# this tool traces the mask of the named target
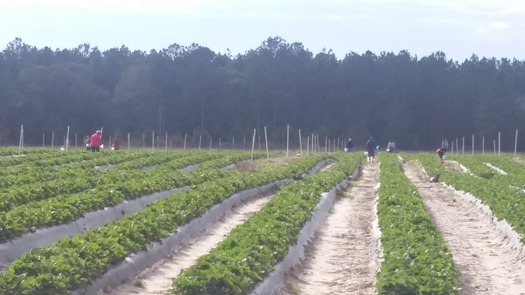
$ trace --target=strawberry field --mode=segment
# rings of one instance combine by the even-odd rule
[[[408,162],[417,163],[419,169],[424,169],[426,178],[438,177],[440,182],[436,184],[470,196],[485,207],[481,209],[509,225],[499,230],[511,243],[512,248],[519,252],[522,246],[520,237],[524,234],[525,166],[508,155],[451,156],[443,166],[434,154],[380,154],[377,164],[367,164],[361,153],[311,153],[298,157],[285,158],[279,151],[270,154],[220,150],[162,151],[138,150],[94,153],[78,150],[62,151],[46,149],[26,149],[20,157],[15,149],[1,148],[0,153],[0,248],[0,294],[94,294],[106,292],[135,277],[165,255],[158,252],[176,242],[169,253],[185,245],[191,238],[229,214],[230,209],[261,195],[271,194],[270,200],[260,209],[231,231],[205,255],[197,257],[193,265],[176,274],[164,292],[175,294],[259,294],[278,293],[284,278],[272,283],[278,272],[287,273],[292,248],[303,243],[316,244],[315,239],[302,233],[325,210],[328,215],[332,205],[360,179],[359,172],[377,165],[379,172],[377,182],[368,184],[379,187],[370,198],[377,198],[377,249],[371,249],[381,262],[373,285],[379,294],[469,294],[464,267],[457,259],[454,248],[432,211],[420,184],[405,176]],[[446,168],[452,164],[464,166],[461,171]],[[293,261],[299,266],[302,262],[301,258]]]

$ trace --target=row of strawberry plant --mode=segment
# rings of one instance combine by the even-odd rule
[[[456,161],[467,168],[471,173],[475,175],[486,179],[490,179],[494,177],[496,173],[493,169],[484,164],[483,160],[479,156],[465,155],[452,155],[447,158]]]
[[[38,202],[31,202],[17,207],[8,212],[0,213],[0,242],[4,242],[20,235],[46,227],[63,224],[76,220],[89,212],[116,205],[126,200],[131,200],[152,193],[189,185],[193,185],[222,177],[227,173],[217,170],[201,171],[194,173],[187,173],[176,170],[191,164],[215,157],[215,155],[205,153],[192,157],[182,158],[168,163],[169,171],[164,169],[147,172],[135,173],[133,178],[130,174],[126,174],[127,178],[100,186],[83,193],[72,195],[60,195]],[[238,154],[238,156],[230,156],[226,161],[236,161],[247,158],[249,154]],[[225,160],[216,159],[211,162],[223,164]]]
[[[4,157],[17,156],[20,152],[25,155],[35,154],[44,153],[48,153],[49,149],[47,149],[39,147],[38,148],[34,147],[29,148],[25,148],[21,150],[20,149],[19,147],[0,147],[0,157]],[[57,151],[59,150],[54,150]]]
[[[470,159],[472,157],[460,156],[456,157],[457,161],[469,167],[476,166],[474,165],[487,167],[493,171],[493,176],[496,181],[500,179],[510,184],[515,187],[518,187],[522,189],[525,187],[525,166],[517,162],[513,159],[511,155],[507,154],[499,156],[488,154],[484,155],[479,155]],[[506,173],[500,173],[487,166],[486,164],[489,164],[504,171]],[[470,163],[466,163],[467,159],[469,160]]]
[[[77,154],[66,158],[57,158],[45,159],[38,161],[38,165],[35,163],[29,163],[22,166],[15,167],[10,167],[4,170],[10,170],[10,173],[5,173],[0,179],[0,185],[4,190],[14,186],[18,186],[26,184],[30,184],[34,185],[39,182],[44,182],[52,180],[71,178],[71,174],[76,174],[82,170],[87,173],[89,172],[93,175],[97,166],[112,164],[116,164],[134,160],[148,155],[141,153],[119,153],[110,156],[98,157],[87,157],[81,154]]]
[[[45,158],[50,154],[54,154],[58,155],[62,151],[55,149],[37,148],[33,148],[25,149],[21,151],[17,148],[0,148],[0,164],[16,165],[22,162],[28,161],[32,159],[39,159],[43,154]],[[19,152],[22,154],[19,157]]]
[[[61,162],[63,158],[74,157],[80,153],[76,152],[68,152],[66,153],[55,150],[48,149],[46,150],[41,150],[46,152],[33,153],[18,157],[19,156],[5,157],[0,157],[0,165],[4,167],[11,166],[24,165],[26,164],[39,165],[39,162],[43,160],[53,159],[57,159],[57,161]]]
[[[312,217],[312,211],[319,202],[322,193],[330,190],[356,169],[360,156],[345,154],[333,155],[338,161],[335,167],[331,170],[316,174],[304,180],[289,184],[282,188],[262,209],[243,224],[234,229],[229,236],[207,255],[201,257],[195,265],[183,271],[179,277],[173,282],[177,294],[246,294],[255,287],[257,283],[263,280],[288,253],[289,247],[297,243],[301,229]]]
[[[14,178],[27,175],[34,174],[36,179],[53,179],[58,171],[65,169],[91,169],[97,166],[120,163],[144,157],[150,156],[150,154],[139,152],[131,152],[129,153],[106,153],[105,155],[97,157],[92,154],[94,153],[68,153],[58,157],[49,157],[33,162],[26,163],[15,167],[9,167],[3,171],[2,176]]]
[[[4,168],[0,172],[0,176],[16,175],[25,173],[29,170],[30,171],[38,168],[41,169],[49,169],[49,167],[64,164],[75,162],[82,160],[90,160],[94,158],[94,155],[90,154],[69,153],[65,154],[55,153],[50,153],[48,154],[44,154],[38,155],[38,157],[34,159],[24,157],[25,162],[21,162],[17,158],[12,160],[16,160],[19,162],[11,165],[4,161],[0,161],[0,165]]]
[[[145,209],[99,228],[82,233],[71,238],[65,238],[49,247],[34,249],[12,263],[0,276],[0,294],[67,294],[87,284],[104,273],[112,266],[122,261],[129,255],[138,251],[147,249],[152,242],[169,235],[193,219],[203,215],[209,208],[227,198],[236,192],[266,184],[278,180],[300,175],[315,165],[322,157],[321,155],[310,155],[299,160],[290,165],[276,168],[270,171],[261,171],[239,175],[231,172],[229,177],[214,181],[207,182],[154,203],[149,204]]]
[[[454,267],[452,257],[441,234],[433,223],[425,209],[421,198],[416,187],[406,178],[395,155],[387,154],[382,154],[380,168],[380,182],[378,210],[379,225],[381,229],[381,241],[384,255],[376,285],[378,294],[458,294],[459,279]],[[438,163],[435,158],[433,160]]]
[[[59,195],[78,193],[105,185],[124,181],[134,178],[139,178],[146,172],[135,169],[152,162],[151,159],[139,158],[128,162],[133,162],[122,169],[100,170],[76,168],[67,169],[68,177],[49,181],[41,181],[35,180],[35,182],[24,186],[16,186],[4,191],[0,192],[0,213],[11,210],[18,206],[31,202],[43,200]],[[185,163],[189,162],[192,164],[219,156],[218,154],[210,153],[199,153]],[[156,163],[166,161],[171,158],[161,154],[162,155],[153,157]],[[184,157],[180,159],[190,159]]]
[[[497,218],[501,220],[505,220],[513,227],[515,231],[521,235],[525,235],[525,220],[522,215],[525,210],[525,192],[520,188],[516,187],[513,179],[503,175],[487,179],[475,177],[464,173],[453,173],[448,171],[430,159],[429,155],[425,154],[421,154],[417,157],[425,169],[431,175],[440,175],[440,180],[454,187],[455,189],[467,192],[475,196],[488,206]]]

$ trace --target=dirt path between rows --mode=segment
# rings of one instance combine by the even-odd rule
[[[514,250],[504,241],[504,237],[494,226],[490,218],[472,204],[460,198],[458,192],[439,183],[431,183],[417,162],[412,161],[403,165],[406,175],[417,187],[427,210],[435,223],[442,233],[453,256],[454,263],[461,278],[461,294],[492,295],[502,294],[509,295],[525,294],[525,267],[524,258],[520,256],[518,251]]]
[[[379,163],[364,165],[360,178],[338,196],[326,220],[320,229],[318,234],[307,251],[305,259],[302,264],[287,275],[285,286],[278,294],[282,295],[303,294],[307,295],[332,294],[375,294],[375,277],[379,267],[377,248],[378,237],[374,236],[372,225],[375,218],[376,193],[378,188],[379,178]]]
[[[134,280],[126,283],[114,289],[110,294],[116,295],[139,294],[171,294],[168,292],[171,287],[172,279],[179,275],[181,271],[195,264],[198,258],[204,255],[217,246],[217,244],[225,239],[233,228],[243,223],[250,217],[264,206],[272,197],[268,196],[252,200],[233,209],[233,212],[224,217],[221,221],[216,223],[204,233],[198,236],[188,245],[177,251],[171,256],[155,265],[151,268],[146,270]]]

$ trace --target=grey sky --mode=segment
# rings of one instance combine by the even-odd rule
[[[125,44],[129,49],[147,51],[165,48],[172,44],[187,45],[197,43],[214,51],[224,53],[229,49],[233,55],[257,48],[268,37],[280,36],[288,42],[300,42],[315,54],[326,48],[332,49],[340,60],[351,50],[360,54],[368,50],[378,54],[383,51],[398,53],[402,50],[408,50],[412,55],[425,56],[437,51],[442,51],[451,59],[462,61],[474,53],[481,57],[514,58],[525,61],[525,50],[523,34],[525,27],[525,1],[519,0],[343,0],[280,0],[94,0],[88,1],[66,0],[3,0],[0,4],[0,48],[4,49],[7,43],[19,37],[26,43],[39,47],[49,46],[53,49],[74,48],[83,43],[89,43],[102,51]]]

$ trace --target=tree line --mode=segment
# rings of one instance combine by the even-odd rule
[[[255,128],[260,134],[266,126],[270,142],[286,144],[286,125],[304,135],[315,134],[322,138],[352,138],[361,147],[371,134],[383,146],[393,139],[401,149],[429,149],[440,145],[442,138],[470,138],[471,134],[493,140],[501,130],[503,150],[514,148],[514,131],[524,124],[525,116],[525,64],[519,60],[472,57],[461,62],[446,58],[445,53],[438,51],[428,56],[418,57],[406,51],[357,54],[351,51],[339,60],[330,49],[314,54],[298,42],[290,43],[279,37],[270,37],[258,47],[234,56],[229,53],[218,53],[197,44],[186,46],[175,44],[158,51],[131,51],[125,46],[102,51],[86,43],[72,49],[35,48],[18,38],[8,44],[0,54],[0,144],[18,144],[20,125],[24,124],[24,142],[28,145],[42,145],[42,134],[71,128],[84,136],[103,126],[105,132],[114,135],[155,133],[179,139],[187,135],[191,137],[232,138],[251,137]],[[519,143],[525,144],[523,136]]]

